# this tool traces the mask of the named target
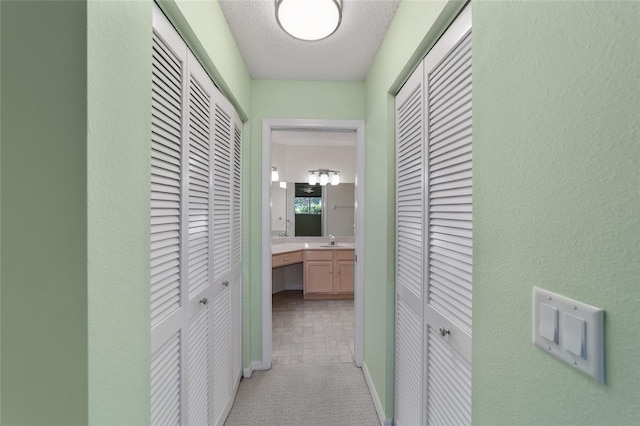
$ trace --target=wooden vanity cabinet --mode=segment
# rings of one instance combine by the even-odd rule
[[[354,266],[354,250],[305,250],[304,273],[304,299],[348,299],[353,298]]]
[[[334,262],[335,272],[334,281],[335,279],[335,289],[336,293],[343,293],[354,294],[354,269],[355,265],[354,256],[354,251],[346,251],[342,250],[340,251],[335,251],[335,258]]]

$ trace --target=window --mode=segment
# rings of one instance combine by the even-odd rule
[[[295,214],[307,214],[318,215],[322,213],[322,197],[295,197],[294,206],[294,210]]]

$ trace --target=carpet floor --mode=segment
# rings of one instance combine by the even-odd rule
[[[350,425],[375,426],[380,425],[373,402],[361,370],[352,364],[342,364],[317,364],[273,365],[271,370],[254,372],[251,378],[242,380],[233,406],[225,423],[228,426],[236,426],[263,425],[267,426],[286,425],[306,426],[317,425]]]

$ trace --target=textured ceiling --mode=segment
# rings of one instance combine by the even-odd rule
[[[300,41],[286,34],[278,25],[275,18],[275,0],[218,0],[235,39],[253,79],[363,81],[366,76],[397,8],[400,0],[343,0],[342,24],[334,34],[325,39],[317,41]]]

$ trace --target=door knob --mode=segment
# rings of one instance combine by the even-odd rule
[[[208,303],[208,299],[205,297],[203,297],[199,302],[204,305],[207,305]]]
[[[445,335],[450,334],[450,330],[440,326],[439,331],[442,337],[447,336]]]
[[[223,286],[228,287],[229,283],[229,281],[224,281],[222,284]]]

